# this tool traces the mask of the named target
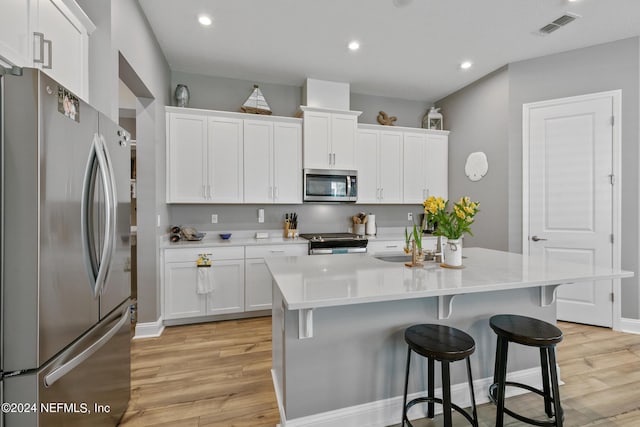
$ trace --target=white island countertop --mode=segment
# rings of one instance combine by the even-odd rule
[[[428,297],[446,297],[443,302],[448,305],[454,295],[535,287],[541,287],[541,306],[553,303],[555,285],[603,279],[613,279],[633,276],[633,272],[584,264],[573,263],[481,248],[464,248],[463,269],[444,268],[432,262],[425,262],[424,268],[408,268],[401,262],[388,262],[370,256],[357,254],[270,258],[265,261],[281,293],[287,310],[296,310]],[[551,292],[544,293],[546,286],[552,286]],[[445,319],[450,313],[443,313]]]

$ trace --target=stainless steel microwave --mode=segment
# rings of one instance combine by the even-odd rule
[[[317,169],[304,169],[304,180],[303,185],[304,193],[303,202],[357,202],[357,171],[351,170]]]

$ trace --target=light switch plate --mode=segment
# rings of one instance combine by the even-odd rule
[[[212,214],[211,217],[211,223],[214,224],[218,223],[218,215],[216,214]]]
[[[258,223],[264,223],[264,210],[265,209],[262,208],[258,209]]]
[[[265,239],[269,237],[269,234],[266,232],[256,232],[255,237],[257,239]]]

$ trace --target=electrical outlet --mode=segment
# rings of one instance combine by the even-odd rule
[[[212,214],[211,217],[211,223],[214,224],[218,223],[218,215],[216,214]]]
[[[262,208],[258,209],[258,223],[264,223],[264,210],[265,209]]]
[[[413,221],[413,214],[414,213],[410,212],[407,215],[407,220],[409,221]]]

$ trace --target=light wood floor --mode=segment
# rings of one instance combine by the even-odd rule
[[[132,394],[130,404],[121,424],[126,427],[149,426],[168,426],[273,427],[280,421],[270,376],[271,358],[271,318],[262,318],[173,327],[166,328],[161,338],[134,340],[132,350]],[[640,426],[640,335],[617,333],[608,329],[568,323],[559,323],[566,337],[558,349],[558,358],[564,383],[560,391],[565,414],[565,426],[580,427]],[[530,394],[508,399],[507,406],[528,416],[541,415],[539,398]],[[489,404],[479,406],[480,427],[492,426],[495,421],[495,407]],[[435,420],[419,420],[413,423],[415,427],[443,425],[437,416]],[[505,426],[523,425],[506,415]],[[467,426],[460,417],[454,425]]]

